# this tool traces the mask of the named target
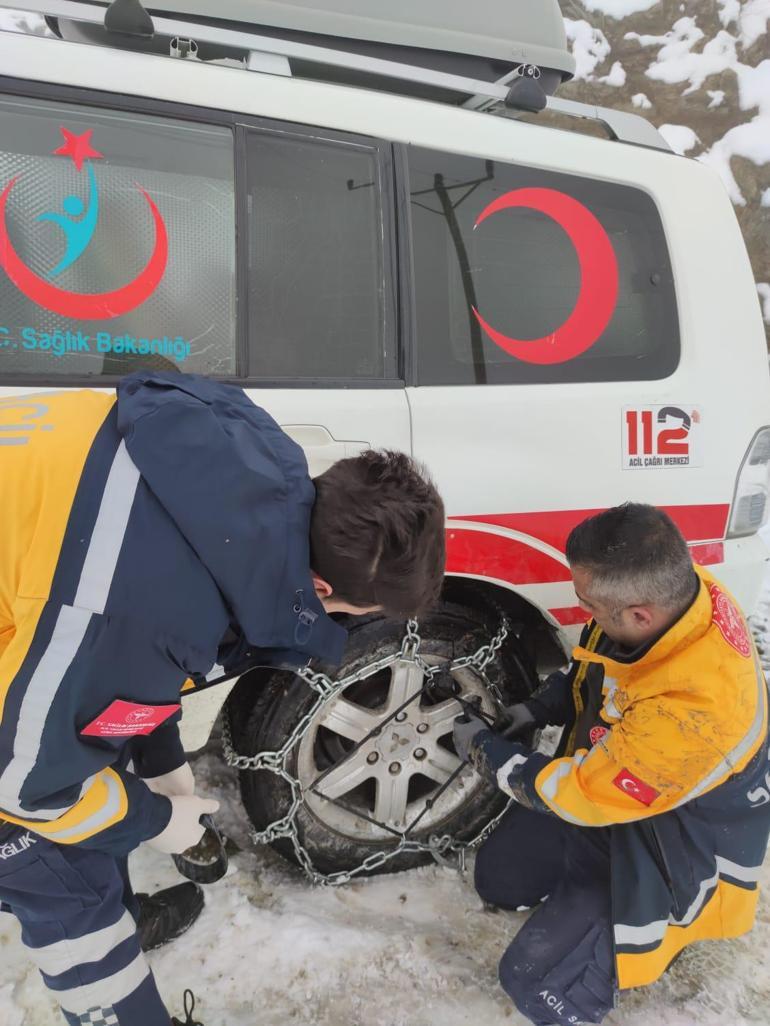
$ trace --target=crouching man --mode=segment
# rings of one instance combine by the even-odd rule
[[[510,707],[504,732],[489,730],[480,720],[456,721],[456,749],[516,801],[478,853],[475,871],[477,891],[485,901],[507,909],[538,906],[502,957],[499,980],[522,1014],[537,1026],[599,1022],[613,1006],[617,990],[653,983],[684,947],[695,941],[736,936],[752,929],[758,897],[757,883],[769,833],[767,689],[744,618],[727,591],[703,569],[694,567],[682,536],[666,514],[648,505],[628,504],[590,518],[571,532],[566,549],[579,602],[593,618],[584,630],[568,672],[553,674],[528,702]],[[559,751],[551,758],[510,737],[547,724],[564,725]]]
[[[371,452],[340,462],[311,483],[303,451],[238,388],[179,374],[136,374],[121,381],[117,396],[90,391],[41,394],[0,402],[0,482],[0,901],[22,924],[22,939],[71,1026],[169,1026],[170,1020],[143,954],[188,928],[202,908],[202,893],[190,882],[150,897],[132,895],[126,871],[126,856],[143,841],[164,853],[180,853],[201,840],[200,814],[216,811],[217,802],[199,797],[179,739],[180,691],[186,681],[235,674],[256,664],[298,668],[314,657],[334,665],[342,655],[347,633],[329,613],[377,611],[404,618],[430,606],[440,591],[444,564],[444,507],[434,487],[404,454]]]

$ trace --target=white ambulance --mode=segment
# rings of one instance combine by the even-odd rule
[[[629,499],[664,506],[683,531],[694,552],[752,610],[767,554],[756,532],[766,517],[770,452],[770,387],[764,333],[747,255],[727,193],[711,169],[671,153],[654,128],[638,116],[563,101],[552,95],[574,70],[556,0],[479,0],[475,3],[263,0],[167,0],[148,15],[137,1],[14,0],[13,31],[0,31],[0,444],[20,444],[36,426],[23,394],[52,388],[109,387],[136,367],[175,368],[238,383],[304,447],[312,473],[371,446],[406,450],[428,465],[446,499],[448,562],[444,602],[418,626],[424,667],[439,665],[486,709],[525,694],[540,675],[564,663],[582,621],[563,552],[568,532],[588,514]],[[361,679],[322,702],[303,679],[264,670],[186,696],[183,726],[188,749],[204,746],[224,702],[233,724],[233,747],[246,758],[291,744],[280,763],[287,777],[244,769],[240,780],[246,812],[258,829],[287,813],[287,778],[300,782],[294,832],[276,832],[278,849],[325,872],[380,864],[378,854],[402,845],[402,866],[445,839],[471,840],[500,807],[475,777],[460,772],[451,739],[455,699],[427,693],[396,723],[392,709],[422,686],[421,665],[397,659],[406,626],[371,617],[353,623],[342,677],[359,670]],[[482,674],[455,664],[494,638],[503,622],[510,630]],[[382,744],[363,761],[358,742],[379,725]],[[326,794],[312,786],[325,773]]]

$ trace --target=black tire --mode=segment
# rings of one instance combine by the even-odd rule
[[[291,673],[276,673],[258,686],[247,718],[245,713],[243,688],[239,697],[238,749],[245,754],[279,749],[304,715],[312,708],[318,698],[302,680]],[[420,622],[421,654],[427,658],[454,659],[471,653],[490,640],[500,622],[496,611],[477,611],[443,602],[437,611]],[[298,838],[318,872],[329,873],[354,868],[374,852],[394,847],[397,842],[387,834],[371,841],[328,825],[320,813],[304,803],[296,816]],[[411,836],[424,840],[431,834],[448,835],[461,840],[471,840],[505,804],[504,796],[493,786],[474,776],[468,786],[468,796],[447,794],[454,804],[451,813],[422,832],[419,827]],[[399,649],[404,633],[404,624],[372,617],[350,621],[348,647],[337,676],[343,676]],[[272,773],[244,771],[240,775],[242,800],[252,823],[258,831],[286,814],[291,804],[291,790],[284,780]],[[506,704],[526,696],[536,678],[523,661],[514,637],[487,669],[487,676],[499,689]],[[323,728],[319,729],[310,750],[318,768],[344,761],[344,752],[329,757],[321,740]],[[431,856],[408,854],[387,862],[378,872],[402,870],[427,861]],[[390,685],[372,677],[369,682],[354,686],[343,694],[352,695],[354,689],[368,687],[372,699],[357,699],[366,708],[376,708],[376,688]],[[298,861],[290,839],[277,840],[272,846],[289,860]],[[297,776],[299,746],[294,746],[286,769]],[[454,754],[451,740],[443,739],[438,743]]]

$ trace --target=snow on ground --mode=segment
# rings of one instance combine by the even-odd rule
[[[354,882],[341,889],[315,889],[269,849],[235,855],[227,878],[207,889],[207,906],[198,923],[181,939],[149,957],[170,1011],[181,1013],[182,990],[190,986],[197,996],[196,1014],[206,1026],[439,1026],[523,1026],[525,1020],[515,1011],[496,981],[497,963],[505,947],[525,920],[526,915],[485,910],[473,889],[471,875],[436,866]],[[621,994],[619,1005],[604,1021],[611,1026],[765,1026],[770,1020],[770,971],[765,954],[770,946],[770,857],[763,875],[758,921],[752,933],[735,941],[707,943],[687,950],[663,980],[651,987]],[[0,916],[0,1026],[58,1026],[60,1020],[36,972],[25,958],[17,924],[10,916]],[[234,777],[213,752],[198,758],[195,768],[201,790],[221,798],[221,825],[239,845],[249,848]],[[131,862],[135,888],[152,891],[180,880],[169,858],[142,849]],[[752,621],[766,666],[770,669],[770,568],[765,588]]]

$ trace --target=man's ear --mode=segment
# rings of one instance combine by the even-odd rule
[[[316,595],[320,601],[330,598],[333,592],[332,586],[325,580],[318,575],[311,571],[311,575]]]
[[[631,606],[629,610],[635,627],[645,630],[649,629],[653,626],[654,620],[654,616],[651,610],[646,606]]]

